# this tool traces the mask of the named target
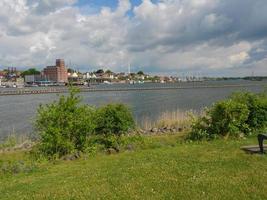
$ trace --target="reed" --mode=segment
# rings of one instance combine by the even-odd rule
[[[192,118],[192,116],[198,116],[202,114],[204,112],[202,111],[196,111],[192,110],[186,111],[176,110],[174,111],[166,111],[160,114],[158,118],[154,121],[153,122],[150,118],[146,117],[142,120],[141,127],[146,130],[148,130],[152,128],[173,127],[180,127],[185,129],[189,129],[191,124]]]

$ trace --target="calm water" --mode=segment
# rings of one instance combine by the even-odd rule
[[[187,83],[177,84],[180,86],[205,85],[241,84],[261,84],[262,86],[231,87],[221,88],[198,88],[188,89],[166,90],[142,91],[102,92],[82,93],[83,101],[85,103],[97,106],[113,102],[125,103],[130,106],[137,122],[141,125],[144,118],[149,118],[154,121],[162,112],[169,111],[174,111],[178,109],[182,111],[191,109],[196,110],[200,110],[204,107],[211,105],[212,103],[225,98],[235,91],[245,90],[249,91],[258,92],[262,91],[267,82],[234,81],[221,81],[219,82]],[[0,140],[10,134],[26,135],[32,132],[32,122],[35,116],[38,105],[42,103],[45,104],[57,99],[58,94],[42,94],[38,95],[6,96],[0,96]],[[139,85],[100,85],[95,87],[149,87],[149,84],[141,84]],[[176,86],[172,84],[159,84],[157,85],[153,84],[153,86]]]

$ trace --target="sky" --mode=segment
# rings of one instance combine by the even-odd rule
[[[147,73],[172,75],[229,76],[267,75],[267,0],[261,0],[63,0],[0,0],[0,68],[11,66],[21,69],[32,67],[41,69],[48,65],[54,64],[56,58],[64,58],[67,65],[80,71],[92,71],[99,68],[110,69],[117,72],[122,71],[127,71],[130,63],[132,71],[142,70]]]

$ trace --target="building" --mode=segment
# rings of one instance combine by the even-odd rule
[[[26,83],[34,83],[42,81],[42,76],[40,74],[37,74],[33,75],[25,75],[24,79]]]
[[[56,62],[56,66],[48,66],[43,70],[43,74],[46,80],[59,83],[67,83],[68,81],[68,75],[67,70],[65,66],[65,63],[63,59],[57,59]]]

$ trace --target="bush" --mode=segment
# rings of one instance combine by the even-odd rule
[[[193,117],[192,115],[191,130],[191,131],[188,136],[187,139],[194,140],[200,140],[207,139],[211,139],[213,135],[209,134],[208,130],[209,130],[210,123],[207,117],[206,116],[198,117]]]
[[[251,93],[247,92],[238,92],[240,93],[235,93],[229,98],[223,101],[218,102],[214,104],[211,108],[206,111],[205,115],[192,120],[191,131],[189,135],[188,134],[188,139],[192,140],[213,139],[219,137],[238,137],[241,135],[248,135],[253,131],[266,129],[267,125],[267,97],[266,93],[256,94]]]
[[[70,91],[69,97],[61,96],[58,102],[56,102],[44,106],[40,106],[37,112],[37,117],[35,125],[40,137],[40,142],[38,146],[38,150],[42,153],[47,156],[52,156],[56,154],[60,157],[67,154],[71,153],[77,150],[82,151],[86,142],[87,135],[93,134],[95,126],[93,120],[94,109],[88,106],[80,105],[80,98],[76,96],[77,92],[73,87]]]
[[[247,92],[243,93],[239,92],[240,93],[234,93],[231,98],[235,101],[247,105],[247,106],[249,110],[249,114],[248,118],[246,122],[251,129],[255,130],[260,129],[264,129],[267,125],[267,97],[266,93],[256,94],[251,93]]]
[[[31,153],[32,156],[39,159],[45,157],[51,159],[61,157],[67,154],[71,154],[77,152],[87,152],[94,153],[98,151],[98,149],[105,148],[110,148],[119,149],[120,138],[122,134],[124,134],[135,127],[135,124],[130,110],[122,104],[112,104],[95,109],[87,105],[81,105],[81,100],[77,95],[78,91],[71,87],[69,96],[60,96],[59,100],[47,105],[40,105],[39,109],[38,109],[35,123],[35,127],[39,135],[39,140],[38,144]]]
[[[97,135],[98,134],[103,135],[101,134],[107,135],[111,134],[120,135],[126,133],[131,130],[135,128],[135,123],[132,114],[129,109],[129,108],[122,104],[110,104],[103,107],[98,108],[96,112],[96,116],[95,121],[96,127],[95,131]]]
[[[210,125],[208,131],[210,134],[226,136],[235,136],[233,137],[239,136],[240,133],[245,133],[246,135],[249,131],[248,126],[246,123],[247,119],[248,119],[249,111],[246,105],[232,100],[228,100],[216,103],[208,112],[208,114],[210,118]]]

